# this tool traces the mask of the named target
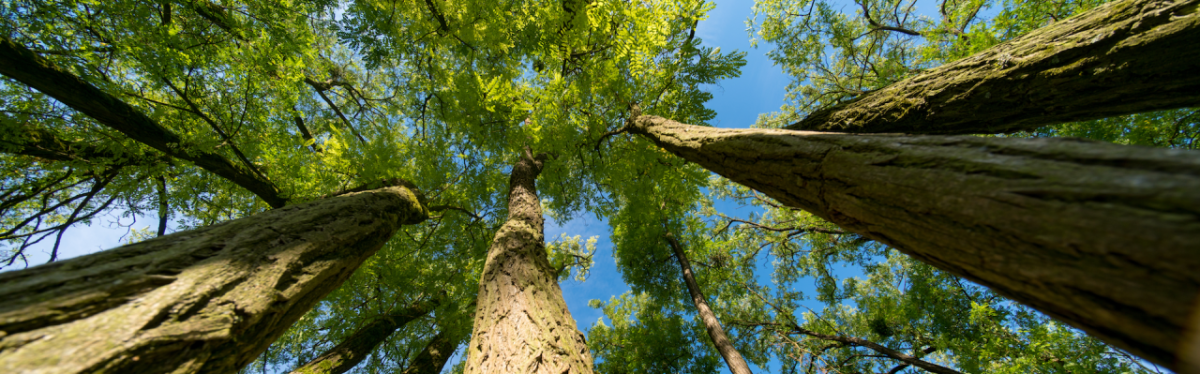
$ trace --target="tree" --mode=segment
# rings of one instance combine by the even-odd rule
[[[1200,244],[1190,212],[1200,211],[1200,197],[1187,193],[1199,186],[1193,154],[1069,141],[940,137],[861,136],[763,130],[718,130],[684,125],[655,116],[642,116],[636,108],[625,130],[648,137],[664,149],[768,195],[788,206],[804,209],[849,230],[894,247],[925,262],[980,283],[1160,365],[1181,365],[1177,353],[1189,324],[1189,302],[1199,290],[1189,269],[1200,261],[1190,249]],[[1077,29],[1126,24],[1111,20],[1156,14],[1166,24],[1150,35],[1113,33],[1139,42],[1157,37],[1192,37],[1200,31],[1192,19],[1171,16],[1187,10],[1185,3],[1152,4],[1127,1],[1100,7],[1063,23]],[[893,84],[857,100],[864,107],[906,107],[899,93],[921,96],[930,77],[960,77],[945,72],[972,64],[971,59]],[[946,116],[941,123],[1020,123],[1005,113],[951,113],[961,104],[945,105],[923,104],[925,112]],[[988,132],[1013,128],[972,127],[925,130],[884,112],[885,123],[862,128],[922,133]],[[1056,28],[1046,28],[974,56],[1026,55],[1019,50],[1045,39],[1059,39]],[[852,120],[858,104],[845,104],[818,112],[797,126],[827,129],[827,117],[838,123]],[[991,91],[990,81],[1008,81],[1032,74],[1017,68],[997,78],[969,82],[972,90]],[[1081,78],[1079,91],[1104,90]],[[1078,116],[1081,120],[1119,113],[1098,113]],[[1120,230],[1137,227],[1135,236]],[[1175,105],[1194,104],[1187,99]]]
[[[549,373],[591,373],[592,359],[582,333],[578,331],[562,297],[562,292],[557,282],[558,274],[548,261],[543,234],[544,220],[537,195],[536,180],[548,155],[542,152],[535,157],[527,147],[523,156],[513,167],[508,189],[508,220],[497,232],[487,256],[479,286],[478,302],[465,373],[518,372]]]
[[[4,350],[0,354],[0,364],[9,372],[53,371],[58,372],[169,372],[181,369],[190,372],[227,372],[240,369],[261,354],[284,331],[279,326],[290,326],[382,246],[400,225],[421,223],[428,214],[421,197],[401,181],[394,186],[357,192],[290,207],[27,270],[0,275],[4,282],[0,292],[8,301],[0,311]]]
[[[713,343],[720,352],[731,372],[739,374],[751,374],[750,369],[737,350],[732,346],[719,322],[715,316],[695,279],[692,269],[682,247],[674,237],[668,232],[665,237],[674,252],[674,256],[679,263],[684,279],[698,313],[704,322],[707,331]]]
[[[1132,359],[1107,360],[1113,350],[974,286],[957,286],[957,278],[896,256],[869,241],[880,237],[815,209],[816,215],[849,225],[842,229],[779,204],[790,200],[756,199],[771,208],[763,217],[742,219],[712,214],[712,200],[724,193],[748,195],[642,138],[608,137],[629,118],[627,107],[637,103],[648,113],[699,126],[713,117],[702,85],[737,76],[743,54],[702,47],[695,29],[713,5],[698,1],[588,2],[438,2],[325,1],[282,3],[251,0],[221,2],[14,2],[4,7],[3,113],[4,237],[16,261],[31,244],[114,209],[176,217],[184,228],[203,227],[282,206],[287,209],[355,185],[396,177],[415,182],[429,198],[428,211],[441,212],[422,225],[402,228],[354,272],[322,287],[336,288],[303,315],[273,326],[268,336],[280,338],[251,367],[292,370],[351,339],[368,322],[445,290],[447,302],[389,335],[358,363],[363,372],[429,367],[435,342],[488,324],[472,322],[470,302],[485,284],[492,238],[512,234],[509,216],[536,210],[557,218],[588,212],[610,219],[620,270],[635,292],[602,305],[614,324],[592,328],[591,347],[601,370],[713,370],[719,363],[691,309],[662,237],[662,222],[689,245],[684,256],[693,259],[715,315],[727,323],[729,340],[751,362],[763,365],[771,355],[789,360],[792,368],[815,356],[822,368],[896,372],[934,364],[970,371],[989,359],[1030,360],[1017,368],[1049,368],[1069,358],[1112,372],[1130,367]],[[819,105],[834,105],[917,74],[916,70],[978,52],[986,32],[966,28],[972,2],[945,2],[940,12],[957,33],[917,32],[937,40],[928,60],[909,66],[884,35],[912,31],[896,17],[880,17],[880,2],[863,2],[864,44],[833,26],[852,46],[873,45],[854,69],[878,75],[846,90],[811,96]],[[759,239],[748,238],[750,231],[779,234],[773,252],[807,247],[811,256],[841,256],[872,264],[870,288],[837,285],[833,276],[821,276],[821,297],[832,305],[819,315],[799,313],[787,289],[767,296],[754,277]],[[558,155],[535,175],[543,183],[532,203],[508,207],[511,156],[528,148]],[[547,261],[534,252],[536,283],[546,290],[570,268],[588,264],[576,239],[546,245]],[[1077,154],[1113,149],[1119,156],[1186,170],[1189,164],[1158,152],[1129,156],[1137,150],[1055,141],[954,138],[962,144],[1053,144]],[[1146,131],[1146,142],[1170,146],[1189,145],[1185,112],[1154,117],[1155,130],[1186,122],[1170,131]],[[776,271],[819,274],[825,261],[788,261]],[[1181,80],[1179,93],[1128,111],[1185,104],[1188,80]],[[1140,24],[1193,22],[1185,6],[1172,17],[1152,16]],[[524,254],[542,245],[541,229],[525,228]],[[915,311],[928,295],[950,296],[935,305],[960,309]],[[924,288],[889,287],[892,270]],[[555,333],[583,343],[568,318]],[[851,297],[872,309],[849,311],[835,302]],[[874,137],[826,135],[823,139],[871,142]],[[898,354],[864,359],[876,345]],[[591,369],[578,346],[576,372]],[[871,60],[880,56],[900,56],[900,62]],[[542,224],[540,212],[523,220]],[[562,302],[545,291],[542,302]],[[969,318],[958,315],[968,298]],[[1066,346],[1089,348],[1068,355]],[[1187,58],[1166,67],[1187,67]]]
[[[411,306],[405,309],[392,311],[386,315],[361,327],[341,343],[300,367],[291,372],[295,374],[343,373],[357,365],[365,358],[381,343],[398,328],[430,312],[433,306],[431,302]],[[441,356],[447,356],[441,346],[448,340],[440,333],[428,346],[428,361],[432,362],[435,352]]]

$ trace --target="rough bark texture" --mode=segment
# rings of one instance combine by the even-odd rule
[[[113,129],[118,131],[135,140],[173,157],[189,161],[206,170],[227,179],[257,195],[274,208],[282,207],[286,202],[277,187],[268,180],[218,154],[205,150],[186,147],[181,137],[164,127],[135,108],[35,54],[29,49],[14,43],[7,38],[0,37],[0,73],[40,91],[51,97]]]
[[[732,373],[737,374],[748,374],[752,373],[741,355],[733,346],[726,335],[723,328],[708,304],[696,281],[688,260],[681,246],[671,233],[667,233],[665,237],[681,267],[682,274],[693,302],[704,324],[708,334]]]
[[[343,373],[354,367],[374,351],[376,347],[390,336],[399,328],[415,319],[427,314],[437,305],[433,302],[424,302],[393,311],[372,321],[354,332],[341,343],[291,372],[293,374],[338,374]]]
[[[446,335],[446,331],[440,331],[418,355],[410,366],[403,371],[402,374],[437,374],[441,372],[448,360],[462,341],[463,336],[453,339]]]
[[[630,131],[647,137],[666,150],[732,180],[762,192],[788,206],[800,208],[852,231],[882,242],[931,265],[972,280],[1158,364],[1173,367],[1200,289],[1200,152],[1160,149],[1067,139],[1031,139],[934,136],[848,135],[781,130],[721,129],[686,125],[654,116],[639,116],[630,123]]]
[[[1200,17],[1197,0],[1128,0],[1110,3],[955,62],[936,68],[862,96],[850,102],[815,112],[789,129],[869,133],[950,134],[997,133],[1034,129],[1045,125],[1156,110],[1200,105]]]
[[[548,261],[544,243],[542,210],[536,192],[535,181],[542,168],[542,155],[535,159],[527,152],[514,166],[510,179],[508,202],[508,219],[498,231],[491,245],[480,282],[472,339],[468,347],[468,358],[465,374],[515,373],[591,373],[593,362],[583,334],[577,329],[564,301],[555,273]]]
[[[381,247],[400,225],[419,223],[428,217],[423,200],[414,189],[403,185],[339,196],[282,208],[203,228],[181,232],[85,256],[0,275],[0,363],[0,373],[232,373],[252,361],[289,326],[347,278],[368,257]]]

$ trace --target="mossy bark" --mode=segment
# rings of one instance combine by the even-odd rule
[[[293,374],[338,374],[346,372],[357,365],[398,329],[415,319],[427,314],[437,305],[433,302],[423,302],[407,307],[392,311],[366,324],[344,339],[341,343],[301,366],[291,372]]]
[[[955,62],[949,63],[861,96],[849,102],[815,112],[789,129],[866,133],[956,134],[1001,133],[1034,129],[1045,125],[1157,110],[1200,105],[1200,17],[1196,0],[1126,0],[1109,3]]]
[[[788,206],[800,208],[852,231],[889,245],[924,262],[989,287],[1006,296],[1033,307],[1105,341],[1161,365],[1177,368],[1177,355],[1200,291],[1200,152],[1160,149],[1068,139],[1030,139],[947,136],[852,135],[781,130],[720,129],[687,125],[654,116],[640,116],[630,122],[629,131],[643,135],[670,152],[736,182],[762,192]]]
[[[96,120],[100,123],[172,157],[192,162],[204,169],[228,180],[257,195],[274,208],[282,207],[287,202],[280,191],[271,181],[242,165],[233,163],[222,155],[205,150],[186,147],[182,138],[135,108],[116,97],[105,92],[5,37],[0,37],[0,73],[39,91]]]
[[[732,374],[751,374],[749,367],[743,358],[729,340],[719,321],[709,306],[695,278],[686,254],[681,246],[671,233],[666,233],[665,238],[672,249],[675,257],[680,264],[682,275],[698,314],[704,324],[708,334],[729,368]]]
[[[233,373],[255,359],[294,322],[353,273],[362,262],[378,250],[401,225],[419,223],[428,217],[423,201],[414,188],[400,185],[343,195],[277,209],[207,227],[177,233],[89,255],[0,275],[0,353],[0,373]]]
[[[535,159],[527,150],[524,157],[514,165],[510,180],[508,203],[508,219],[498,231],[491,245],[480,282],[472,339],[468,346],[468,361],[464,372],[469,374],[518,373],[592,373],[592,359],[583,334],[577,329],[564,301],[555,270],[549,263],[544,243],[544,225],[541,208],[536,192],[535,182],[542,169],[542,154]]]

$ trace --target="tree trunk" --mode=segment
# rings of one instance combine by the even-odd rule
[[[0,152],[29,156],[48,161],[86,161],[90,163],[118,166],[149,166],[172,162],[171,158],[159,155],[140,154],[134,151],[124,155],[118,155],[102,147],[82,141],[71,141],[59,138],[52,132],[18,120],[5,113],[0,113],[0,131],[4,132],[0,140]]]
[[[534,158],[527,149],[523,158],[514,165],[510,179],[508,202],[508,219],[498,231],[489,250],[480,282],[472,339],[468,347],[468,358],[465,374],[513,373],[592,373],[592,360],[584,336],[576,327],[564,301],[555,273],[548,261],[544,241],[542,212],[536,192],[535,181],[541,170],[544,154]]]
[[[282,208],[215,225],[177,233],[81,257],[0,275],[0,362],[1,373],[234,373],[257,357],[295,321],[350,276],[359,265],[381,247],[401,225],[420,223],[428,217],[422,197],[404,181],[395,186],[348,194]]]
[[[683,276],[691,297],[711,339],[733,374],[748,374],[752,373],[743,358],[728,339],[719,321],[709,306],[695,279],[688,260],[681,246],[671,234],[667,233],[665,238],[673,250],[676,258],[680,264]]]
[[[199,149],[184,147],[182,138],[161,125],[137,109],[60,68],[26,48],[14,43],[6,37],[0,37],[0,73],[37,90],[96,120],[102,124],[120,132],[169,156],[193,162],[198,166],[230,181],[257,195],[274,208],[280,208],[287,202],[277,187],[263,176],[241,165],[233,163],[219,154]]]
[[[789,129],[868,133],[955,134],[1000,133],[1035,129],[1044,125],[1108,117],[1125,114],[1200,105],[1200,28],[1197,0],[1127,0],[1109,3],[955,62],[949,63],[859,97],[847,103],[816,111]]]
[[[415,359],[413,363],[401,373],[404,374],[436,374],[440,373],[449,359],[462,341],[463,336],[455,339],[448,337],[445,330],[438,333]]]
[[[399,328],[407,324],[413,320],[427,314],[436,306],[436,302],[422,302],[405,308],[394,310],[372,321],[354,332],[341,343],[312,360],[291,372],[293,374],[338,374],[343,373],[356,366]]]
[[[654,116],[639,116],[629,124],[629,131],[643,135],[670,152],[736,182],[762,192],[788,206],[800,208],[849,230],[892,246],[924,262],[986,286],[1155,363],[1173,368],[1200,288],[1200,152],[1160,149],[1067,139],[1033,139],[931,136],[850,135],[780,130],[722,129],[686,125]]]

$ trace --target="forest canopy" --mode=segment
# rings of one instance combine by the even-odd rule
[[[1057,285],[1026,288],[915,248],[937,247],[941,228],[913,229],[889,221],[869,222],[818,194],[782,198],[763,175],[797,175],[786,183],[808,186],[799,155],[782,158],[795,168],[728,163],[736,157],[690,153],[728,133],[686,143],[708,132],[717,113],[706,105],[716,84],[740,77],[747,52],[708,46],[695,31],[716,5],[703,0],[665,1],[290,0],[72,1],[12,0],[0,7],[0,219],[1,265],[15,281],[34,245],[49,246],[56,263],[64,235],[107,214],[159,217],[160,227],[130,240],[163,249],[194,234],[167,235],[168,220],[182,232],[232,232],[247,219],[319,211],[322,217],[398,216],[396,224],[374,222],[337,245],[366,249],[343,269],[307,270],[330,281],[299,301],[259,336],[272,338],[221,368],[251,372],[466,372],[472,336],[478,335],[486,264],[513,217],[535,209],[560,222],[587,215],[607,222],[619,275],[632,291],[591,302],[606,318],[578,322],[591,370],[599,372],[715,372],[729,364],[697,309],[705,298],[737,352],[758,371],[853,373],[1147,373],[1186,367],[1178,312],[1164,311],[1163,334],[1146,337],[1104,325],[1103,310],[1075,315],[1037,294]],[[1081,154],[1081,166],[1131,169],[1108,175],[1081,168],[1077,180],[1146,178],[1157,193],[1053,195],[1069,219],[1076,203],[1127,199],[1149,223],[1172,222],[1161,233],[1200,228],[1200,200],[1182,191],[1200,184],[1197,46],[1170,42],[1197,34],[1196,1],[1105,1],[941,0],[930,4],[898,0],[756,0],[746,36],[791,78],[783,108],[737,126],[764,143],[787,144],[800,132],[934,134],[870,144],[881,135],[829,139],[832,149],[902,155],[865,164],[961,172],[963,181],[1049,179],[1026,169],[985,170],[971,159],[907,157],[905,146],[915,144],[947,154],[982,149],[1043,161]],[[1120,60],[1109,67],[1066,73],[1003,92],[955,96],[937,104],[891,105],[901,90],[950,69],[1023,68],[1039,61],[1005,49],[1033,33],[1069,37],[1089,30],[1075,16],[1098,9],[1119,28],[1069,51],[1079,62]],[[541,241],[541,221],[530,219],[555,291],[559,282],[583,282],[596,260],[596,239],[565,235]],[[1200,260],[1193,254],[1171,263],[1197,237],[1110,232],[1136,245],[1163,247],[1164,269],[1186,268]],[[1189,285],[1152,301],[1190,299],[1200,286],[1194,276],[1140,271],[1130,277]],[[1144,25],[1179,25],[1159,43],[1114,48]],[[0,307],[0,364],[18,362],[16,336]],[[970,248],[1001,247],[1028,238],[944,236]],[[964,232],[1003,232],[1003,225],[963,221]],[[885,193],[849,191],[878,207],[891,207]],[[944,201],[917,214],[973,210]],[[533,192],[533,204],[515,208],[518,184]],[[1066,232],[1067,223],[1033,217],[1030,224]],[[296,257],[307,264],[335,257],[333,249]],[[185,320],[205,305],[160,318]],[[1083,254],[1074,253],[1084,273],[1095,263]],[[1140,51],[1159,60],[1126,62]],[[988,52],[1004,58],[969,65]],[[114,370],[123,366],[104,364],[80,372]],[[163,285],[186,277],[170,269]],[[694,272],[698,298],[683,277]],[[761,172],[742,179],[726,169]],[[931,177],[928,190],[950,189]]]

